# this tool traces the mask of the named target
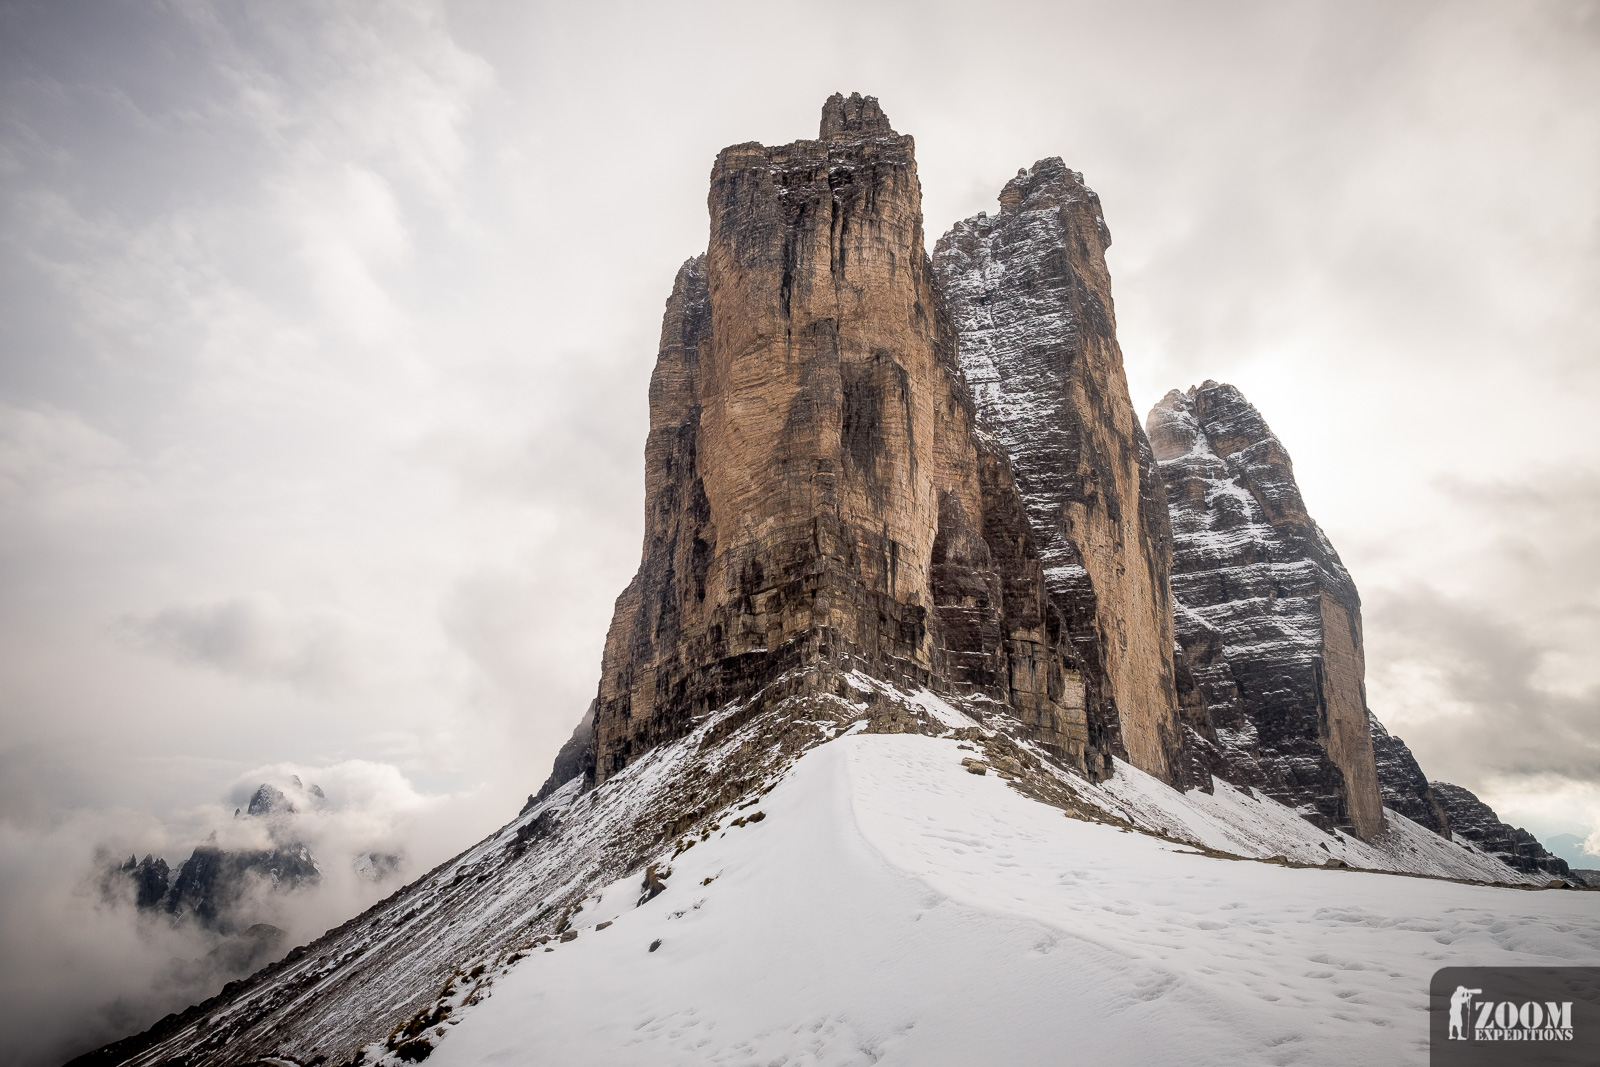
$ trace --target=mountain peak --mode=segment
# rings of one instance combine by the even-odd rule
[[[296,810],[284,792],[268,783],[262,783],[250,798],[246,813],[252,816],[261,816],[273,814],[293,814]],[[297,785],[299,779],[295,779]]]
[[[876,97],[864,96],[857,92],[847,97],[840,93],[831,95],[822,107],[819,141],[856,140],[898,136],[880,106]]]

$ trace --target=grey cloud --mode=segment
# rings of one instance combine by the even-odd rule
[[[132,853],[162,855],[174,869],[203,842],[240,850],[292,843],[308,846],[322,873],[315,884],[286,894],[260,882],[245,881],[230,914],[242,923],[267,923],[284,931],[278,954],[338,924],[454,850],[451,809],[441,798],[423,796],[395,766],[357,760],[325,765],[275,764],[215,777],[218,800],[192,804],[165,823],[103,800],[67,817],[31,826],[12,821],[9,809],[0,843],[0,957],[8,961],[0,978],[9,1018],[21,1020],[7,1036],[7,1062],[52,1064],[145,1027],[166,1013],[199,1001],[267,960],[250,953],[250,940],[220,933],[186,916],[135,910],[126,883],[106,879],[107,868]],[[296,813],[268,819],[235,818],[233,812],[261,782],[275,783],[298,802]],[[313,782],[324,790],[321,798],[308,793]],[[358,862],[377,853],[378,864]]]
[[[1414,581],[1374,591],[1367,596],[1368,646],[1378,689],[1391,689],[1404,700],[1396,710],[1403,732],[1431,776],[1480,787],[1497,778],[1499,791],[1549,792],[1556,778],[1600,788],[1600,679],[1595,678],[1593,651],[1600,629],[1600,475],[1580,467],[1530,465],[1520,480],[1474,481],[1464,477],[1445,479],[1439,488],[1453,507],[1452,524],[1471,534],[1470,570],[1448,590]]]
[[[6,922],[0,940],[8,965],[0,983],[13,1022],[6,1036],[8,1061],[25,1064],[55,1064],[137,1029],[214,988],[220,974],[205,960],[223,939],[189,927],[175,927],[159,921],[144,921],[100,895],[100,872],[78,848],[77,834],[12,835],[0,850],[0,918]],[[62,868],[72,870],[73,878],[62,880]]]
[[[311,689],[332,689],[347,680],[353,668],[353,657],[346,629],[337,618],[325,613],[293,616],[263,599],[237,598],[209,604],[169,606],[149,615],[128,615],[118,619],[111,630],[123,641],[141,650],[251,679],[273,680]]]
[[[1395,647],[1389,654],[1438,674],[1443,694],[1458,711],[1436,719],[1426,719],[1406,728],[1406,739],[1418,753],[1429,777],[1453,781],[1482,781],[1494,776],[1533,778],[1557,775],[1600,784],[1600,684],[1575,694],[1552,691],[1538,680],[1545,646],[1520,627],[1499,617],[1491,605],[1477,601],[1448,598],[1430,590],[1419,589],[1406,593],[1390,593],[1368,607],[1368,615]]]

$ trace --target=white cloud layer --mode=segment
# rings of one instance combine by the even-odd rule
[[[0,820],[0,956],[8,961],[0,987],[15,1025],[7,1052],[19,1062],[60,1062],[77,1049],[108,1041],[212,994],[225,982],[249,972],[228,965],[228,952],[238,953],[237,941],[182,916],[137,911],[118,882],[104,882],[107,870],[130,854],[162,856],[174,873],[198,844],[243,851],[305,845],[321,870],[317,883],[284,893],[255,883],[235,913],[242,923],[269,923],[286,933],[284,947],[304,943],[374,903],[425,869],[412,853],[435,854],[455,847],[450,795],[421,795],[395,767],[359,759],[316,768],[287,762],[244,771],[217,801],[168,812],[162,822],[138,807],[140,798],[80,811],[48,826]],[[297,810],[292,814],[256,818],[236,814],[264,781],[282,789]],[[362,869],[361,857],[379,856],[380,870]]]

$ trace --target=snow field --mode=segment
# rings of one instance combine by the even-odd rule
[[[1116,777],[1096,786],[1076,779],[1072,784],[1083,798],[1120,817],[1169,837],[1195,842],[1213,850],[1258,859],[1280,856],[1296,862],[1319,865],[1336,858],[1356,868],[1413,873],[1475,881],[1544,885],[1550,876],[1521,872],[1468,844],[1450,842],[1391,809],[1385,809],[1387,828],[1370,843],[1342,833],[1327,833],[1303,818],[1295,809],[1213,777],[1211,794],[1195,790],[1183,793],[1118,760]]]
[[[1519,891],[1346,871],[1296,869],[1196,855],[1171,842],[1072,819],[1018,794],[996,777],[966,774],[957,742],[920,736],[856,734],[807,752],[778,787],[739,816],[764,811],[762,822],[722,829],[673,860],[667,891],[639,907],[639,875],[608,886],[572,919],[579,938],[530,955],[497,981],[486,1001],[460,1014],[429,1060],[440,1065],[515,1064],[964,1065],[993,1064],[1397,1064],[1426,1062],[1426,992],[1432,971],[1450,964],[1600,963],[1600,898],[1586,893]]]

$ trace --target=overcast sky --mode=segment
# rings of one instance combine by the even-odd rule
[[[95,844],[182,856],[219,807],[274,768],[347,783],[367,812],[393,802],[417,871],[483,835],[515,812],[592,696],[610,607],[639,561],[646,396],[662,305],[679,262],[705,249],[707,172],[724,144],[815,137],[820,102],[833,91],[877,94],[896,129],[916,135],[930,245],[954,220],[987,208],[1016,169],[1058,154],[1102,195],[1120,332],[1136,408],[1210,377],[1241,386],[1291,450],[1307,503],[1346,560],[1365,598],[1370,704],[1436,777],[1464,784],[1540,834],[1600,829],[1600,148],[1600,5],[1578,2],[765,4],[40,0],[0,4],[0,913],[9,960],[50,953],[57,930],[30,917],[83,871]],[[41,980],[7,974],[8,1012]]]

